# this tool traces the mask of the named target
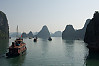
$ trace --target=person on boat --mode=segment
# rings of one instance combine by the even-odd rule
[[[21,44],[17,42],[15,42],[17,47],[18,46]]]

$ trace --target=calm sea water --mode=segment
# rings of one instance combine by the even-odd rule
[[[27,45],[25,46],[27,46],[27,50],[25,55],[12,58],[6,58],[5,56],[5,52],[7,51],[6,47],[7,49],[9,43],[9,47],[11,44],[13,40],[14,42],[15,38],[10,39],[9,42],[4,40],[2,41],[0,41],[0,66],[99,66],[99,60],[96,56],[92,57],[92,58],[90,57],[89,57],[88,53],[88,49],[86,48],[86,44],[81,40],[62,40],[61,37],[53,37],[52,39],[54,40],[50,41],[49,41],[45,39],[41,39],[39,38],[37,42],[33,42],[33,39],[24,39],[24,41]],[[96,57],[95,59],[94,57],[95,57]]]

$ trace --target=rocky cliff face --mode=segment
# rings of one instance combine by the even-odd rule
[[[71,40],[70,39],[72,40],[75,39],[75,30],[72,25],[67,25],[65,29],[62,34],[62,38],[65,39]]]
[[[91,19],[87,19],[83,28],[78,30],[76,30],[76,39],[83,39],[84,41],[84,37],[86,30],[87,26],[89,23]]]
[[[72,25],[67,25],[65,29],[62,34],[62,38],[64,39],[71,40],[82,39],[83,41],[86,29],[87,26],[90,21],[90,19],[87,19],[85,24],[83,28],[78,30],[75,30]]]
[[[81,29],[84,29],[86,31],[87,26],[89,23],[91,19],[87,19],[83,28]]]
[[[0,12],[0,38],[4,39],[2,38],[8,38],[9,36],[9,30],[8,21],[5,14],[1,11]]]
[[[43,27],[39,33],[38,32],[37,37],[42,38],[49,38],[50,37],[50,33],[46,25],[44,26]]]
[[[89,44],[94,42],[98,42],[99,44],[99,12],[97,10],[94,14],[94,15],[90,22],[87,26],[85,35],[84,39],[84,43],[85,42]]]

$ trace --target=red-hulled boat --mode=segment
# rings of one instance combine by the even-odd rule
[[[8,54],[7,52],[6,55],[6,56],[10,57],[17,56],[24,54],[26,51],[27,50],[26,45],[23,41],[23,39],[20,38],[16,39],[13,43],[12,41],[12,45],[8,48],[9,50]]]

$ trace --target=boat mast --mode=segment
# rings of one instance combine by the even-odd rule
[[[16,37],[18,37],[18,26],[17,24],[17,28],[16,31],[17,29],[17,33]]]

